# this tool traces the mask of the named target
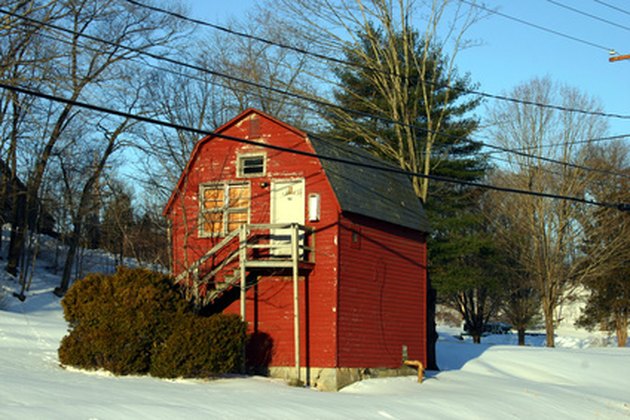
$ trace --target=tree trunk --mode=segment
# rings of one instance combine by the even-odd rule
[[[12,275],[17,277],[20,259],[22,255],[24,246],[26,217],[25,219],[26,207],[25,196],[19,192],[17,182],[12,179],[12,192],[13,196],[12,203],[13,208],[12,211],[12,222],[7,260],[6,271]]]
[[[548,307],[548,305],[544,305],[543,310],[545,320],[546,342],[546,346],[551,348],[555,347],[555,339],[554,335],[555,331],[553,319],[553,309]]]
[[[439,366],[437,365],[436,348],[436,344],[439,337],[436,328],[435,316],[436,310],[437,290],[432,287],[429,275],[427,272],[427,293],[428,297],[427,302],[427,312],[426,316],[427,324],[427,370],[439,370]]]
[[[627,316],[623,313],[617,314],[616,319],[616,334],[618,343],[618,347],[625,347],[628,339],[628,320]]]
[[[482,343],[481,342],[481,334],[477,333],[472,333],[471,335],[473,339],[473,343],[478,344]]]
[[[70,284],[70,280],[73,266],[79,242],[81,231],[81,223],[75,223],[75,227],[71,235],[69,243],[69,247],[64,266],[61,282],[59,287],[55,288],[54,294],[61,297],[65,294]]]
[[[524,346],[525,344],[525,328],[517,328],[518,340],[518,345],[520,346]]]

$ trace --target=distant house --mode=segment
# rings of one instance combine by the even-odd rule
[[[404,359],[419,360],[426,366],[427,351],[426,310],[427,292],[426,251],[427,219],[408,178],[403,175],[340,163],[323,157],[340,158],[382,167],[388,165],[355,148],[312,136],[254,109],[249,109],[215,131],[219,135],[251,140],[269,147],[239,142],[217,136],[208,136],[198,142],[163,213],[170,221],[172,245],[172,270],[178,282],[186,287],[190,298],[205,310],[212,312],[240,313],[248,323],[252,338],[248,351],[248,363],[278,377],[297,378],[321,389],[337,389],[363,377],[402,373]]]

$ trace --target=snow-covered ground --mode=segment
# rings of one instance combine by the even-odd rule
[[[438,345],[438,361],[443,371],[429,372],[424,382],[419,384],[411,377],[366,380],[347,387],[337,393],[324,393],[305,388],[290,387],[281,381],[260,377],[235,377],[209,381],[197,380],[163,380],[146,377],[117,377],[104,373],[79,371],[60,368],[56,349],[67,330],[58,299],[51,293],[60,279],[43,268],[49,263],[43,257],[25,303],[9,297],[0,312],[0,419],[163,419],[230,418],[389,419],[494,419],[517,418],[617,419],[630,418],[630,348],[595,347],[602,339],[583,333],[561,332],[558,337],[559,348],[551,349],[539,347],[544,340],[538,336],[528,337],[529,347],[500,344],[514,342],[512,335],[486,337],[481,346],[454,338],[455,330],[443,328]],[[11,290],[17,287],[15,281],[0,273],[0,287]]]

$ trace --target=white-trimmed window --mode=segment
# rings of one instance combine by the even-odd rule
[[[208,237],[223,236],[238,228],[243,224],[247,223],[249,218],[250,198],[250,187],[249,183],[220,183],[216,184],[204,184],[200,186],[200,204],[199,237]]]
[[[266,172],[266,154],[262,153],[257,154],[247,154],[238,156],[237,165],[237,176],[246,178],[249,177],[254,177],[265,176]]]

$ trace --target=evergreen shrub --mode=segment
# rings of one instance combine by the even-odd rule
[[[190,306],[172,284],[171,279],[165,275],[142,269],[119,268],[114,275],[92,274],[77,282],[70,288],[62,301],[64,316],[70,327],[69,334],[63,338],[58,352],[61,364],[87,369],[104,369],[117,374],[145,374],[150,372],[157,376],[165,377],[188,376],[206,376],[239,370],[241,349],[233,350],[244,342],[245,327],[238,317],[220,315],[206,319],[191,312]]]
[[[190,314],[183,316],[179,325],[159,348],[152,359],[150,373],[154,376],[167,378],[184,377],[205,377],[239,371],[243,362],[243,350],[246,339],[246,326],[237,315],[226,315],[220,314],[205,318]]]

